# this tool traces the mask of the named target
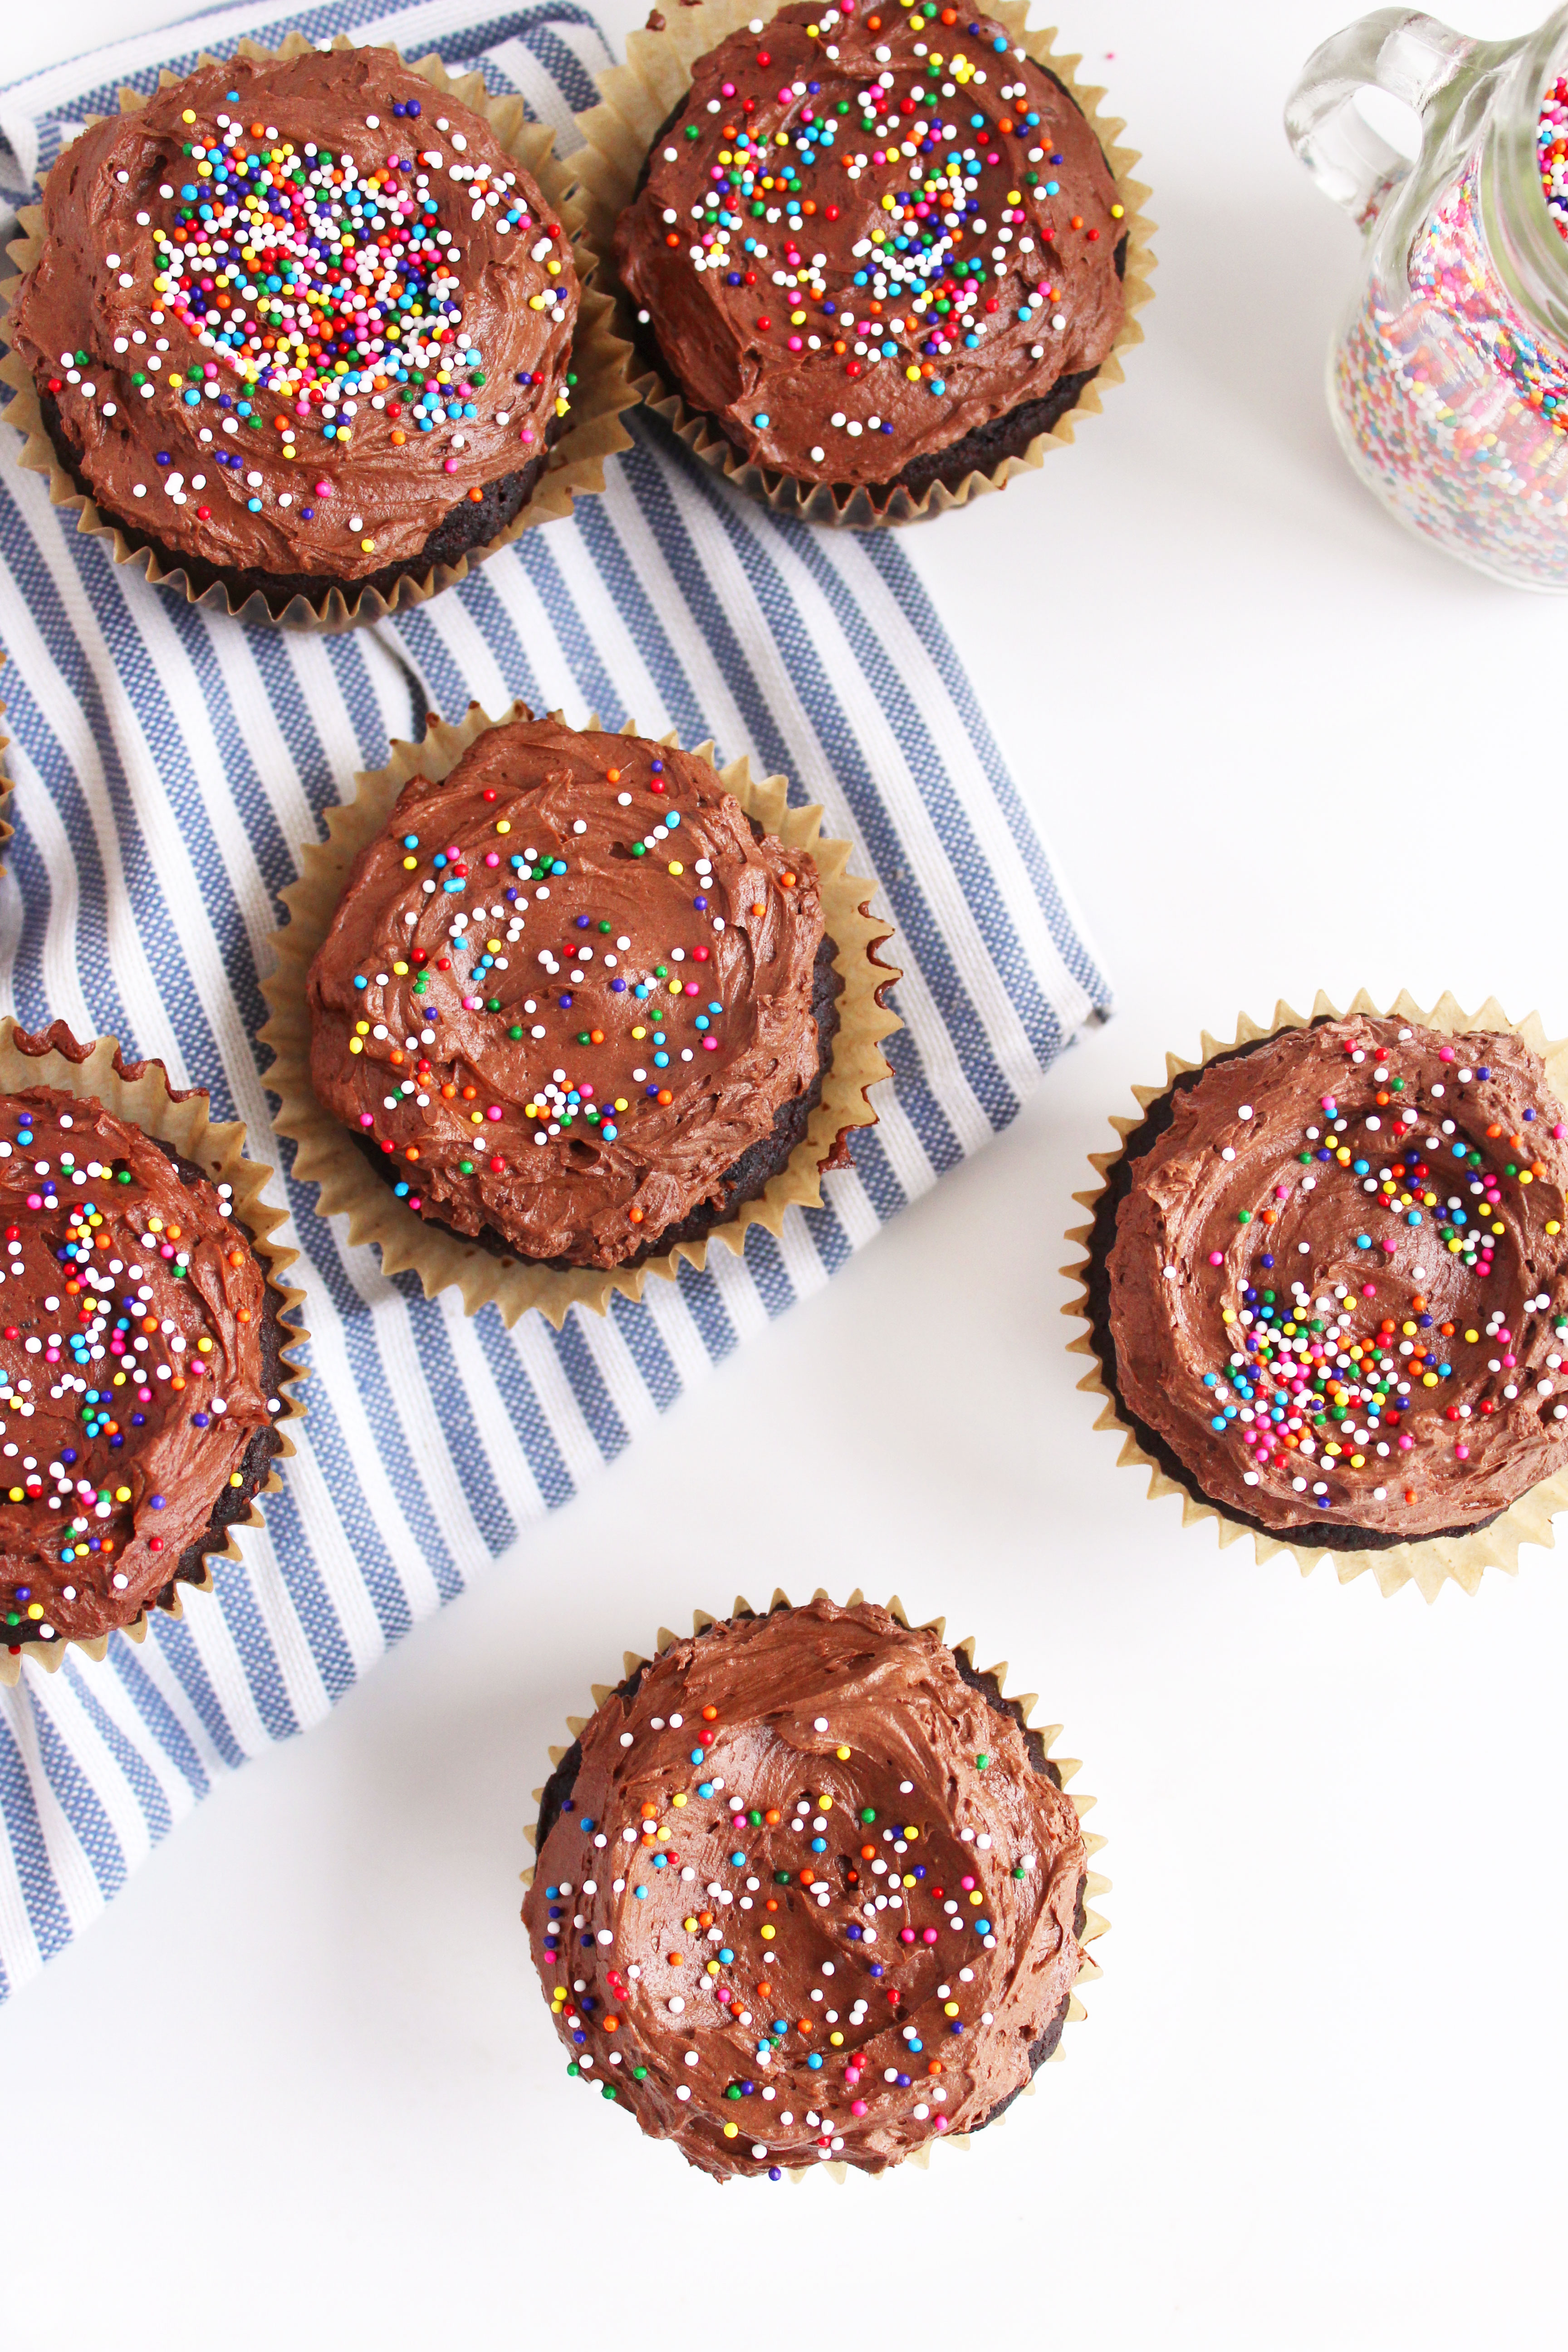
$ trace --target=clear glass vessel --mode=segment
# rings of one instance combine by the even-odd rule
[[[1391,7],[1368,16],[1325,43],[1310,60],[1286,110],[1292,147],[1327,194],[1349,210],[1367,233],[1366,277],[1330,351],[1330,407],[1352,467],[1407,526],[1468,563],[1507,583],[1568,593],[1568,249],[1542,192],[1540,142],[1542,101],[1568,66],[1568,6],[1558,7],[1535,34],[1502,43],[1472,41],[1422,13]],[[1421,150],[1412,163],[1373,131],[1353,102],[1368,85],[1391,92],[1421,118]]]

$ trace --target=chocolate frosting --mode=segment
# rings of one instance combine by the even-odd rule
[[[40,1087],[0,1097],[0,1222],[5,1234],[0,1294],[0,1636],[12,1642],[86,1639],[130,1623],[167,1586],[187,1549],[202,1540],[258,1432],[270,1428],[281,1407],[265,1381],[266,1277],[244,1232],[232,1221],[226,1187],[183,1176],[157,1143],[89,1098]]]
[[[364,48],[260,63],[237,57],[154,93],[142,110],[95,123],[63,152],[44,186],[45,248],[14,304],[11,331],[101,509],[173,551],[232,569],[353,581],[416,558],[451,510],[538,456],[563,404],[579,290],[566,236],[536,186],[482,118],[405,68],[389,48]]]
[[[1563,1232],[1568,1132],[1539,1058],[1513,1034],[1441,1034],[1398,1020],[1357,1017],[1282,1033],[1262,1046],[1215,1060],[1161,1105],[1170,1121],[1131,1165],[1107,1261],[1115,1388],[1124,1405],[1168,1445],[1205,1497],[1253,1525],[1288,1534],[1363,1530],[1374,1544],[1463,1531],[1491,1518],[1568,1459],[1568,1242]]]
[[[790,5],[754,33],[738,31],[696,64],[687,102],[656,143],[644,185],[617,225],[614,250],[622,279],[694,407],[713,416],[749,459],[807,481],[878,484],[1107,357],[1124,314],[1116,256],[1122,232],[1115,184],[1090,127],[1066,91],[992,20],[952,10],[905,12],[889,3],[879,13]]]
[[[1079,1931],[1087,1858],[1075,1809],[1047,1772],[1033,1769],[1026,1732],[967,1682],[934,1629],[907,1630],[883,1608],[816,1600],[804,1607],[717,1624],[668,1650],[600,1708],[583,1733],[572,1793],[544,1832],[522,1917],[571,2066],[701,2168],[722,2179],[832,2158],[879,2172],[943,2133],[976,2129],[1021,2089],[1058,2030],[1080,1963]]]
[[[527,1257],[614,1268],[720,1190],[721,1176],[771,1129],[779,1106],[813,1085],[819,1065],[812,969],[824,929],[818,877],[810,857],[762,838],[705,761],[634,736],[575,731],[553,719],[524,719],[481,734],[444,782],[416,777],[405,787],[382,834],[361,853],[308,978],[313,1087],[322,1104],[397,1170],[397,1190],[418,1213],[470,1235],[490,1227]]]

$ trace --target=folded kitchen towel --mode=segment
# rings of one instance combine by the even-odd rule
[[[0,1982],[6,1993],[65,1943],[226,1769],[320,1718],[381,1654],[637,1437],[748,1332],[817,1287],[893,1213],[1005,1125],[1053,1058],[1110,1001],[1045,851],[898,532],[819,534],[742,499],[647,420],[599,497],[500,553],[458,587],[374,630],[329,638],[246,628],[151,587],[16,465],[16,433],[0,429],[0,627],[16,831],[0,894],[0,1005],[33,1027],[62,1015],[81,1035],[108,1032],[242,1118],[289,1202],[314,1370],[297,1457],[216,1591],[94,1665],[77,1654],[0,1694]],[[520,694],[530,705],[717,743],[825,806],[827,833],[851,840],[897,928],[895,1076],[817,1213],[791,1211],[781,1240],[753,1227],[742,1261],[723,1251],[601,1318],[574,1311],[560,1334],[531,1316],[509,1333],[492,1309],[466,1319],[455,1293],[428,1301],[320,1216],[272,1129],[258,964],[301,843],[428,710],[501,709]],[[500,16],[449,0],[388,12],[373,0],[338,0],[310,11],[219,10],[0,90],[0,190],[20,204],[81,120],[241,37],[387,40],[521,93],[567,143],[609,53],[590,16],[566,0]]]

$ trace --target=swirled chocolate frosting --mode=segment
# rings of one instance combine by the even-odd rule
[[[230,1212],[227,1187],[184,1175],[153,1139],[88,1098],[41,1087],[0,1097],[0,1638],[16,1643],[89,1638],[132,1622],[170,1581],[187,1549],[205,1538],[232,1484],[253,1483],[252,1443],[273,1425],[282,1407],[268,1387],[264,1340],[269,1311],[264,1271]]]
[[[1568,1131],[1539,1057],[1513,1034],[1443,1034],[1394,1019],[1355,1017],[1283,1032],[1258,1047],[1217,1058],[1157,1106],[1160,1129],[1129,1164],[1107,1261],[1115,1388],[1125,1407],[1167,1444],[1205,1497],[1251,1524],[1289,1535],[1359,1529],[1375,1545],[1468,1529],[1489,1520],[1568,1460],[1568,1237],[1563,1234]]]
[[[353,582],[416,558],[451,511],[542,454],[551,423],[563,409],[579,290],[566,236],[534,184],[482,118],[405,68],[389,48],[363,48],[266,63],[236,58],[154,93],[142,110],[96,122],[63,152],[46,182],[44,251],[16,294],[12,332],[100,509],[171,550],[229,569]]]
[[[1092,129],[1058,81],[1012,44],[1000,24],[952,8],[904,8],[889,3],[868,13],[790,5],[755,32],[737,32],[696,64],[686,104],[654,146],[645,184],[617,226],[614,251],[622,280],[693,407],[711,415],[748,459],[804,480],[877,485],[1106,359],[1124,314],[1116,259],[1123,207]]]
[[[493,1232],[527,1258],[614,1268],[720,1191],[722,1174],[772,1129],[779,1107],[812,1086],[820,1066],[811,981],[824,927],[817,873],[809,856],[754,835],[739,804],[703,760],[633,736],[575,731],[552,719],[523,719],[481,734],[444,782],[416,778],[404,789],[383,831],[360,855],[308,979],[317,1097],[376,1154],[411,1208],[467,1235]]]
[[[711,2175],[760,2174],[830,2158],[879,2172],[944,2133],[976,2129],[1016,2095],[1057,2040],[1078,1971],[1086,1854],[1076,1811],[1014,1717],[965,1680],[934,1629],[907,1630],[883,1608],[816,1601],[715,1625],[667,1651],[601,1706],[546,1792],[537,1869],[522,1914],[556,2027],[577,2074]]]

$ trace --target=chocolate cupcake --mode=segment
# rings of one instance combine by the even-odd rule
[[[32,385],[56,466],[129,551],[148,550],[156,578],[179,573],[194,596],[216,590],[233,611],[256,599],[267,615],[370,618],[466,571],[468,559],[514,533],[574,415],[582,296],[547,133],[521,134],[520,101],[467,104],[387,47],[316,51],[301,42],[290,54],[207,62],[119,117],[97,121],[64,151],[45,184],[40,236],[27,252],[5,331]]]
[[[1038,461],[1049,436],[1082,399],[1128,331],[1129,306],[1144,296],[1145,255],[1130,289],[1126,278],[1137,197],[1110,160],[1058,60],[1024,32],[1021,9],[999,18],[931,5],[827,9],[792,4],[748,23],[720,0],[663,35],[689,61],[689,89],[635,152],[638,65],[652,45],[635,37],[628,68],[603,79],[607,103],[584,123],[594,149],[583,170],[601,251],[614,199],[613,264],[639,352],[726,465],[813,520],[905,520]],[[668,88],[669,59],[662,57],[646,84]],[[629,203],[622,191],[628,163],[638,168]]]
[[[630,1671],[562,1757],[541,1795],[536,1864],[522,1916],[569,2069],[712,2177],[771,2176],[826,2160],[879,2173],[946,2136],[975,2132],[999,2116],[1056,2049],[1099,1922],[1085,1907],[1089,1845],[1045,1742],[991,1674],[944,1644],[941,1625],[912,1629],[888,1608],[816,1600],[712,1623]]]
[[[1101,1383],[1142,1459],[1238,1532],[1342,1558],[1348,1573],[1386,1559],[1385,1587],[1414,1576],[1430,1591],[1448,1574],[1472,1585],[1488,1557],[1510,1561],[1522,1533],[1542,1538],[1568,1466],[1568,1124],[1540,1049],[1510,1026],[1469,1024],[1445,1006],[1433,1020],[1409,1010],[1296,1018],[1177,1070],[1108,1161],[1088,1233],[1085,1313]],[[1528,1497],[1535,1507],[1504,1536],[1504,1522]]]
[[[875,1044],[894,1024],[879,996],[895,974],[872,953],[888,930],[864,911],[872,886],[846,876],[847,846],[819,840],[818,812],[787,810],[783,779],[758,789],[741,765],[721,777],[705,756],[628,733],[581,732],[519,705],[509,720],[441,728],[362,789],[328,853],[308,853],[271,994],[282,1130],[300,1138],[300,1174],[326,1180],[321,1206],[369,1212],[353,1234],[379,1241],[387,1265],[416,1264],[429,1290],[461,1279],[470,1307],[493,1297],[510,1318],[532,1304],[560,1315],[574,1299],[599,1307],[650,1265],[669,1276],[715,1232],[739,1244],[752,1215],[776,1225],[788,1201],[820,1199],[820,1170],[847,1163],[848,1132],[874,1118],[865,1091],[888,1068]]]
[[[209,1556],[225,1553],[288,1445],[280,1425],[293,1410],[285,1349],[304,1336],[281,1319],[298,1296],[277,1286],[264,1235],[278,1215],[266,1211],[255,1230],[241,1213],[268,1174],[239,1160],[237,1130],[208,1127],[203,1095],[170,1095],[158,1065],[123,1065],[111,1041],[81,1047],[59,1024],[41,1038],[7,1029],[0,1040],[5,1078],[32,1066],[78,1080],[76,1086],[26,1085],[0,1092],[0,1218],[6,1238],[0,1293],[0,1633],[10,1662],[29,1651],[53,1664],[68,1642],[99,1649],[109,1632],[137,1627],[151,1607],[176,1608],[178,1586],[210,1584]],[[118,1115],[83,1084],[92,1079],[146,1106],[190,1148]]]

